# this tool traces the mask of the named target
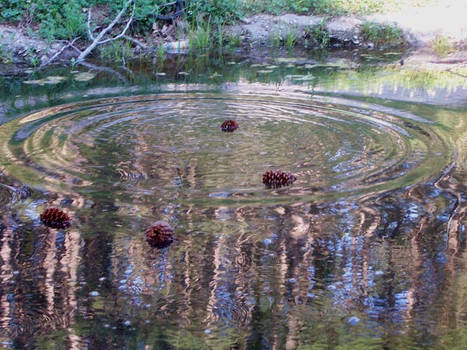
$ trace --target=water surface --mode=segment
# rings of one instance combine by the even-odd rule
[[[218,61],[183,61],[162,67],[140,62],[126,69],[88,70],[97,76],[77,80],[78,73],[60,69],[25,78],[4,79],[0,133],[1,204],[0,245],[0,335],[4,348],[87,349],[461,349],[467,342],[465,219],[465,166],[467,82],[456,76],[339,60],[331,64],[310,64],[299,60],[267,58],[262,62],[234,58]],[[176,242],[161,251],[146,244],[143,231],[155,220],[166,220],[176,228]],[[47,229],[38,218],[44,207],[59,206],[73,217],[73,226],[66,230]],[[262,186],[261,175],[272,168],[296,173],[297,181],[291,186],[274,190]],[[231,135],[219,131],[223,119],[236,119],[241,127]],[[16,190],[20,185],[32,187],[32,196]]]

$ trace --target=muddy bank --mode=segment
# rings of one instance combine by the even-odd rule
[[[41,38],[29,35],[23,30],[17,27],[4,25],[0,25],[0,64],[17,63],[25,63],[31,65],[36,65],[46,61],[48,57],[52,55],[60,49],[63,45],[61,41],[57,41],[52,43],[48,43]]]

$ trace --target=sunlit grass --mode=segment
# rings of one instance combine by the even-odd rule
[[[408,6],[415,7],[425,6],[431,4],[437,3],[441,0],[298,0],[239,0],[246,11],[255,13],[266,12],[276,14],[287,12],[294,12],[306,14],[326,14],[331,15],[354,14],[369,14],[381,12],[387,12],[401,9]]]

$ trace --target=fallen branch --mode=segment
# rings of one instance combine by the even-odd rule
[[[147,45],[140,41],[134,38],[130,37],[126,35],[125,35],[122,37],[129,41],[145,50],[146,49],[148,48]]]
[[[95,37],[92,32],[90,25],[91,19],[91,9],[88,10],[88,34],[92,42],[79,56],[76,61],[78,63],[84,61],[87,56],[94,50],[96,46],[104,44],[118,39],[124,36],[126,32],[129,28],[134,16],[135,10],[135,0],[128,0],[123,6],[121,10],[111,23],[105,28]],[[133,4],[132,11],[130,17],[121,33],[114,37],[102,40],[105,35],[119,22],[126,11],[131,4]]]
[[[89,38],[94,41],[95,40],[95,36],[94,38],[91,28],[91,16],[92,6],[88,9],[87,24],[87,30]]]
[[[40,69],[41,68],[45,66],[48,65],[53,62],[56,58],[60,56],[64,50],[70,47],[75,48],[74,45],[74,44],[80,37],[78,36],[71,41],[69,42],[65,45],[59,50],[49,59],[45,62],[40,65]]]

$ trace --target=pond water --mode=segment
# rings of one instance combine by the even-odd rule
[[[412,69],[398,66],[398,53],[387,53],[379,57],[361,56],[360,61],[339,58],[324,64],[301,58],[186,57],[159,63],[136,61],[124,67],[79,67],[74,71],[60,68],[28,76],[4,77],[0,83],[0,338],[3,348],[34,349],[464,349],[467,342],[467,254],[465,244],[467,111],[467,78],[453,72]],[[147,245],[143,231],[156,220],[168,221],[175,229],[175,242],[161,250]],[[72,216],[72,226],[64,231],[44,227],[38,216],[49,206],[59,207]],[[262,174],[272,168],[294,173],[298,180],[288,188],[268,189],[262,183]],[[241,127],[233,133],[221,133],[220,125],[224,119],[235,119]]]

